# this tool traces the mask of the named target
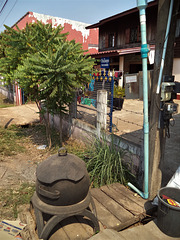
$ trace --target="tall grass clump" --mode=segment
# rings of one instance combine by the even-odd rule
[[[99,186],[111,184],[117,182],[126,185],[128,181],[128,175],[131,175],[127,168],[123,163],[123,159],[126,153],[124,150],[117,150],[113,142],[109,144],[105,138],[101,139],[103,140],[96,139],[96,140],[93,146],[90,150],[88,154],[88,157],[86,161],[87,163],[87,167],[93,187],[99,187]]]

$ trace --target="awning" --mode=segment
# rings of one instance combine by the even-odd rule
[[[141,47],[135,47],[133,48],[126,48],[114,50],[104,51],[93,54],[91,54],[91,57],[95,58],[108,57],[118,56],[130,54],[141,52]],[[150,50],[155,50],[155,45],[151,45],[149,46]]]

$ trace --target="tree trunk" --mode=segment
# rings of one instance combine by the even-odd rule
[[[69,122],[68,126],[69,124],[68,129],[69,127],[68,132],[68,137],[70,137],[72,133],[72,124],[73,118],[77,118],[77,94],[75,91],[74,96],[74,97],[72,101],[69,105]]]
[[[36,104],[38,108],[39,112],[40,124],[42,121],[43,118],[44,120],[43,114],[41,112],[41,108],[42,110],[41,106],[41,102],[37,100],[35,100]]]
[[[51,149],[52,145],[51,133],[50,120],[49,116],[49,112],[47,109],[47,116],[46,127],[46,131],[48,142],[49,149]]]
[[[41,113],[42,107],[41,109],[41,105],[38,100],[37,102],[36,100],[36,104],[39,110],[40,114],[40,119],[42,122],[42,118],[44,120],[46,129],[46,136],[49,148],[53,147],[52,146],[51,132],[50,123],[49,117],[49,113],[48,111],[46,112],[47,116],[47,120],[44,115],[44,114]]]
[[[60,112],[59,115],[59,130],[60,136],[59,134],[60,140],[59,138],[60,142],[60,147],[62,147],[63,138],[62,137],[62,112]]]
[[[149,198],[152,199],[156,196],[158,190],[160,189],[162,180],[162,173],[163,165],[164,153],[166,138],[166,128],[159,128],[160,106],[160,94],[157,95],[156,92],[162,55],[166,29],[170,3],[171,0],[159,0],[158,13],[157,27],[156,42],[156,48],[154,68],[154,74],[152,84],[151,95],[150,118],[150,144],[149,167],[149,194],[150,192]],[[173,58],[174,54],[173,55],[173,50],[175,35],[176,19],[177,15],[176,12],[178,8],[179,0],[175,0],[174,3],[173,11],[168,42],[165,60],[163,75],[172,75]]]

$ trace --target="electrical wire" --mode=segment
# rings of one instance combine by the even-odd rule
[[[1,14],[6,5],[8,1],[9,0],[6,0],[1,10],[0,9],[0,14]]]
[[[3,4],[3,0],[0,4],[0,8],[1,8]]]
[[[14,4],[9,12],[3,21],[1,25],[1,27],[9,16],[12,11],[17,3],[18,0],[16,0]]]

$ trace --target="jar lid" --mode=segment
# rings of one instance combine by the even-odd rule
[[[78,157],[72,154],[67,154],[67,150],[65,154],[56,154],[50,157],[46,160],[39,164],[36,170],[36,174],[37,178],[40,182],[50,184],[56,181],[61,180],[67,180],[78,181],[82,179],[87,171],[86,168],[85,162]]]

